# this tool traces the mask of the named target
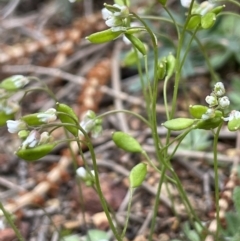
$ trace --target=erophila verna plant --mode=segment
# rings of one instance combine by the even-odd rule
[[[38,113],[30,113],[15,120],[15,114],[20,112],[20,103],[27,93],[37,90],[27,87],[28,83],[36,80],[36,78],[19,75],[12,76],[2,81],[0,85],[0,126],[7,125],[9,133],[17,133],[22,142],[15,154],[26,161],[34,161],[43,157],[52,151],[56,145],[63,141],[54,140],[51,133],[58,128],[63,127],[67,134],[66,142],[77,142],[80,149],[83,142],[90,149],[94,171],[86,165],[76,170],[77,175],[90,186],[95,186],[115,238],[119,241],[123,241],[128,225],[132,198],[135,188],[141,186],[147,174],[147,167],[151,166],[161,177],[158,184],[156,197],[153,209],[153,215],[148,239],[152,241],[159,203],[159,196],[164,182],[173,184],[177,189],[192,227],[196,230],[199,240],[203,240],[210,235],[216,240],[220,240],[220,231],[218,169],[217,146],[220,131],[225,122],[230,132],[240,130],[240,110],[232,110],[224,86],[213,69],[199,37],[198,33],[212,28],[218,19],[224,12],[225,5],[221,4],[221,0],[198,2],[194,0],[180,0],[181,4],[185,11],[184,22],[180,25],[168,7],[168,0],[162,0],[155,1],[167,12],[169,17],[139,15],[131,11],[131,0],[116,0],[114,5],[105,4],[101,13],[108,29],[91,35],[85,38],[93,44],[99,44],[122,38],[126,42],[132,46],[128,58],[132,58],[131,63],[136,65],[139,71],[139,76],[146,105],[147,118],[127,110],[118,111],[131,114],[143,121],[151,131],[154,142],[155,152],[158,163],[153,162],[139,142],[128,133],[117,131],[113,133],[112,139],[116,146],[127,152],[138,153],[144,156],[145,162],[140,163],[133,167],[129,175],[129,182],[130,196],[126,220],[121,232],[113,221],[106,202],[102,194],[98,174],[96,159],[90,137],[97,138],[102,132],[102,119],[107,115],[116,113],[117,111],[110,112],[97,116],[93,111],[89,110],[81,121],[68,105],[58,102],[51,91],[40,82],[38,90],[46,91],[56,102],[55,107]],[[195,129],[201,129],[212,132],[214,138],[213,153],[215,180],[215,187],[216,215],[217,223],[216,232],[211,233],[206,224],[201,221],[192,206],[180,180],[172,164],[171,160],[185,136]],[[213,80],[213,88],[205,99],[207,105],[189,105],[189,118],[176,117],[177,100],[183,66],[193,41],[198,45],[206,59],[206,64]],[[158,57],[161,50],[158,39],[159,33],[154,32],[148,25],[146,20],[160,21],[174,26],[178,40],[172,52],[162,58]],[[163,97],[166,113],[165,122],[157,123],[156,103],[159,96],[158,83],[163,81]],[[162,124],[167,130],[165,141],[159,137],[157,130],[158,124]],[[172,87],[172,99],[168,100],[167,90],[171,79],[174,83]],[[16,92],[21,92],[23,97],[13,103],[12,98]],[[180,131],[179,135],[173,139],[170,138],[172,131]],[[149,63],[153,64],[153,75],[149,74]],[[230,2],[240,7],[239,1],[229,0],[224,3]]]

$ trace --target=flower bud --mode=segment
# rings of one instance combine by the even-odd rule
[[[163,79],[165,77],[167,68],[166,61],[167,63],[166,58],[164,58],[164,59],[160,61],[157,67],[157,76],[159,80]]]
[[[46,132],[41,133],[39,143],[38,144],[40,145],[45,144],[51,141],[52,140],[52,136],[50,135],[49,134],[49,133],[45,131]]]
[[[224,86],[222,82],[217,82],[214,86],[214,90],[213,90],[216,95],[219,96],[223,96],[225,94],[225,90]]]
[[[226,96],[219,98],[219,107],[223,109],[227,108],[228,106],[229,108],[230,102],[230,101],[228,97]]]
[[[22,130],[18,132],[18,137],[23,140],[25,140],[29,135],[30,131],[26,130]]]
[[[209,107],[212,107],[218,105],[218,101],[216,96],[214,95],[209,95],[211,96],[207,96],[205,99],[205,100],[209,105]]]

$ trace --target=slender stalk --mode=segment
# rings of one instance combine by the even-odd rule
[[[0,203],[0,208],[2,211],[4,215],[4,216],[11,227],[14,231],[19,241],[26,241],[18,229],[15,225],[12,219],[10,214],[6,211],[1,201]]]
[[[217,153],[218,155],[217,147],[219,136],[220,131],[223,124],[222,122],[221,125],[218,127],[216,132],[214,136],[213,148],[214,170],[214,176],[215,194],[216,212],[217,215],[216,216],[217,223],[216,232],[216,239],[217,241],[219,237],[220,227],[220,222],[219,209],[220,211],[219,202],[219,181],[218,168],[218,164]]]
[[[130,188],[129,193],[129,199],[128,203],[127,214],[125,223],[124,228],[121,235],[121,237],[123,240],[127,229],[130,215],[131,209],[131,205],[133,196],[134,190],[133,188]]]

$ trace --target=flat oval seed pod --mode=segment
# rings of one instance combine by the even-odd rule
[[[118,147],[128,152],[142,152],[142,148],[141,146],[136,139],[129,135],[129,134],[122,132],[118,131],[120,132],[114,132],[112,136],[112,138],[117,147]]]
[[[165,127],[170,130],[178,131],[183,130],[187,128],[192,126],[194,124],[194,120],[189,118],[177,118],[175,119],[169,120],[163,123],[162,125]]]
[[[47,143],[49,144],[45,144],[37,146],[33,148],[23,149],[19,149],[16,153],[17,156],[27,161],[34,161],[39,159],[45,156],[53,150],[56,145],[56,143]]]
[[[139,187],[141,185],[145,178],[147,173],[147,165],[144,163],[140,163],[138,164],[131,169],[133,170],[131,170],[129,178],[130,182],[130,187],[133,188]]]
[[[86,39],[92,43],[96,44],[100,44],[103,43],[108,42],[115,39],[120,36],[123,32],[124,31],[112,31],[112,29],[108,29],[106,30],[92,34],[86,37]]]
[[[78,119],[74,111],[68,105],[60,103],[56,103],[56,110],[59,112],[64,112],[62,113],[57,113],[58,117],[62,123],[68,124],[77,125],[78,122]],[[76,127],[72,126],[64,126],[64,128],[65,128],[75,136],[77,136],[79,131],[77,126]]]

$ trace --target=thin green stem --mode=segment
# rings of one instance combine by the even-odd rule
[[[185,35],[185,34],[187,30],[187,25],[191,17],[191,13],[194,1],[195,0],[192,0],[189,8],[187,18],[184,25],[181,33],[179,39],[177,51],[176,58],[176,69],[175,78],[173,95],[172,102],[172,109],[171,113],[170,118],[173,118],[176,110],[177,100],[178,93],[180,80],[181,76],[181,53],[183,46]]]
[[[111,229],[115,237],[118,241],[122,241],[121,237],[116,229],[109,212],[107,203],[102,192],[99,178],[98,169],[95,152],[90,139],[86,132],[84,130],[80,125],[79,127],[81,131],[84,135],[86,139],[87,146],[88,146],[91,157],[93,163],[93,167],[95,180],[95,184],[98,195],[102,206],[107,218]]]
[[[151,123],[148,121],[142,116],[134,112],[127,110],[111,110],[113,111],[108,111],[104,113],[97,116],[96,119],[98,118],[102,118],[108,115],[119,113],[125,113],[133,115],[142,121],[149,127],[151,128]]]
[[[128,226],[129,220],[131,209],[131,205],[133,196],[134,190],[133,188],[130,188],[129,193],[129,198],[128,203],[127,214],[125,223],[121,236],[121,237],[123,240]]]
[[[1,201],[0,203],[0,208],[2,211],[4,215],[4,216],[11,227],[14,231],[14,232],[16,235],[19,241],[25,241],[24,237],[22,235],[18,229],[15,225],[12,219],[10,214],[6,211]]]
[[[153,235],[156,223],[156,221],[159,205],[160,201],[160,197],[163,181],[164,183],[165,175],[167,168],[166,166],[163,166],[163,168],[161,176],[157,189],[156,197],[155,199],[153,211],[153,216],[151,222],[149,238],[149,241],[152,241],[153,239]]]
[[[156,171],[161,175],[162,175],[162,171],[157,168],[156,166],[149,157],[145,151],[142,152],[142,153],[145,157],[149,163],[154,169]],[[166,176],[167,179],[173,183],[176,184],[175,180],[168,176]]]
[[[215,194],[216,212],[217,215],[216,216],[217,223],[216,232],[216,240],[218,240],[220,229],[220,222],[219,209],[220,211],[219,202],[219,183],[218,166],[218,157],[217,159],[218,152],[217,147],[219,136],[220,131],[223,124],[222,122],[221,125],[218,127],[216,132],[214,136],[213,148],[213,152],[214,156],[213,155],[214,163],[214,176]]]

